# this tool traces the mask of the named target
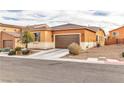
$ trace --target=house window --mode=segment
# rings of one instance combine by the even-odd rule
[[[112,36],[115,37],[117,37],[119,34],[119,32],[112,32]]]
[[[40,42],[40,32],[35,32],[34,35],[34,40]]]

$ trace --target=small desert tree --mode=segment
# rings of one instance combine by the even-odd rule
[[[26,26],[28,27],[23,28],[22,35],[21,36],[21,40],[24,45],[25,43],[25,48],[28,48],[28,43],[35,41],[34,40],[34,36],[30,31],[30,27]]]

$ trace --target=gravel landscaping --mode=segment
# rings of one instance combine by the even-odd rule
[[[78,55],[68,55],[63,58],[81,59],[93,58],[97,58],[102,59],[100,58],[105,59],[103,58],[111,59],[115,59],[120,61],[124,61],[124,58],[122,56],[122,52],[124,52],[124,45],[119,44],[117,45],[107,45],[103,47],[96,48],[92,48],[85,51],[83,51]]]

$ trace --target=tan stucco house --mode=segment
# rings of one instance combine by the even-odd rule
[[[29,48],[42,49],[59,48],[67,48],[69,44],[73,43],[74,42],[78,43],[83,49],[88,48],[90,48],[96,46],[96,44],[100,44],[102,46],[104,45],[105,39],[105,35],[104,30],[98,27],[90,26],[84,26],[73,24],[67,24],[51,27],[45,24],[42,24],[38,25],[33,25],[29,26],[31,30],[29,31],[34,34],[35,37],[35,41],[29,44]],[[22,27],[21,26],[17,26],[4,24],[5,25],[0,25],[0,31],[1,35],[0,39],[1,43],[0,42],[0,47],[7,47],[16,48],[14,47],[19,46],[19,44],[18,42],[22,31]]]
[[[78,43],[81,47],[85,49],[86,48],[90,48],[95,46],[97,46],[95,45],[99,43],[102,47],[104,45],[105,39],[105,35],[104,30],[98,27],[90,26],[86,27],[88,26],[84,26],[73,24],[67,24],[51,27],[47,26],[49,25],[44,24],[42,25],[37,25],[29,26],[33,29],[32,30],[31,32],[35,35],[36,41],[32,43],[29,44],[29,47],[32,48],[39,48],[43,49],[56,48],[67,48],[69,44],[73,43],[74,42]]]

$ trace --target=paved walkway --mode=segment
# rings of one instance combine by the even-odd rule
[[[40,59],[50,59],[59,58],[64,56],[70,53],[68,51],[67,49],[51,49],[53,50],[43,51],[45,52],[42,51],[36,54],[29,56],[30,57]]]

